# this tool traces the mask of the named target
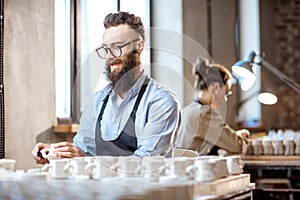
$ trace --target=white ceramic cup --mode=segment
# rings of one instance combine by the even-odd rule
[[[300,138],[296,138],[295,141],[295,152],[294,150],[295,155],[300,155]]]
[[[184,179],[188,179],[188,177],[186,171],[187,163],[190,163],[191,160],[187,160],[187,158],[185,157],[176,157],[172,158],[166,158],[165,161],[165,174],[168,176],[172,177],[176,177],[176,179],[180,179],[180,180]]]
[[[91,177],[94,179],[100,179],[110,177],[115,177],[117,172],[118,163],[118,159],[117,157],[109,156],[103,156],[99,157],[96,157],[94,161],[95,162],[88,163],[85,168],[86,171],[91,172]]]
[[[93,164],[96,159],[98,156],[86,156],[84,157],[83,158],[85,162],[86,160],[86,166],[89,165]],[[87,170],[87,174],[88,173],[91,178],[92,176],[93,171],[92,173],[93,169],[94,168],[89,168],[88,170],[85,166],[86,169],[84,170]]]
[[[283,155],[285,151],[284,149],[285,149],[284,147],[283,140],[275,140],[274,143],[274,155]]]
[[[257,139],[258,140],[253,140],[252,142],[253,150],[253,154],[256,155],[262,155],[263,153],[263,148],[262,141]]]
[[[120,156],[118,159],[118,172],[119,176],[124,178],[127,177],[140,177],[141,169],[141,161],[142,159],[138,157],[128,156]]]
[[[214,181],[216,178],[214,169],[215,165],[215,162],[209,159],[199,159],[195,160],[193,165],[188,166],[186,169],[186,171],[189,177],[190,178],[198,182],[205,182]]]
[[[285,155],[294,155],[295,151],[295,144],[294,140],[285,140]]]
[[[216,157],[218,158],[213,158],[209,160],[216,162],[215,163],[215,168],[214,166],[215,175],[216,179],[217,179],[229,176],[229,173],[227,165],[227,159],[224,157]]]
[[[272,140],[264,140],[263,143],[263,154],[266,155],[273,155],[274,151]]]
[[[160,157],[147,157],[143,158],[142,163],[142,170],[141,174],[143,177],[152,181],[158,181],[160,176],[163,175],[165,167],[164,157],[158,156]]]
[[[99,157],[101,156],[86,156],[82,158],[84,159],[83,160],[87,162],[87,164],[91,164],[92,163]]]
[[[51,144],[50,147],[46,148],[45,148],[40,151],[44,159],[45,158],[49,160],[55,159],[59,159],[59,157],[55,154],[55,150]]]
[[[10,159],[2,158],[4,159],[0,159],[0,169],[5,169],[7,170],[14,171],[16,161],[12,159]]]
[[[240,156],[229,156],[225,157],[227,161],[227,165],[228,169],[230,175],[238,175],[242,173],[243,171],[243,165],[241,161]]]
[[[44,171],[48,171],[50,177],[56,179],[63,179],[68,177],[67,172],[66,174],[65,166],[68,164],[69,160],[69,159],[56,159],[54,160],[50,160],[48,164],[45,164],[41,170]]]
[[[87,179],[90,175],[89,173],[85,168],[87,164],[87,161],[82,157],[76,157],[71,159],[70,159],[66,166],[65,164],[65,166],[64,169],[68,175],[68,176],[76,178],[78,176],[87,176]]]

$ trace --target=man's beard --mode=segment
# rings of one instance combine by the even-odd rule
[[[140,67],[137,67],[141,65],[140,56],[136,51],[133,51],[125,55],[123,59],[116,58],[112,61],[110,62],[106,61],[106,69],[105,73],[109,81],[110,80],[111,81],[113,89],[115,90],[117,94],[123,94],[123,93],[128,91],[135,83],[139,77],[140,75]],[[111,63],[118,63],[122,64],[122,68],[121,71],[116,72],[112,72],[110,66]]]

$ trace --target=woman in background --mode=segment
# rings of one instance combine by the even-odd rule
[[[205,60],[201,58],[198,58],[194,66],[194,74],[196,77],[195,87],[196,91],[195,99],[187,106],[182,111],[182,121],[176,143],[177,148],[184,148],[198,151],[199,155],[218,155],[218,150],[222,149],[230,153],[241,153],[246,145],[249,134],[249,131],[245,129],[235,131],[226,123],[220,114],[217,109],[228,100],[227,98],[231,93],[231,83],[232,75],[226,67],[218,64],[210,64]]]

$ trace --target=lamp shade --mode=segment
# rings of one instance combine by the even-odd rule
[[[278,100],[277,96],[276,96],[273,94],[269,92],[263,92],[259,94],[258,97],[258,101],[263,104],[268,105],[272,105],[276,104]]]
[[[256,55],[254,51],[251,51],[244,60],[241,60],[235,63],[232,67],[232,71],[234,75],[238,78],[242,90],[245,91],[249,90],[252,87],[255,82],[256,78],[255,74],[253,73],[252,66],[254,62],[254,59]]]
[[[252,87],[256,80],[256,76],[253,73],[246,69],[241,67],[233,66],[232,70],[233,70],[234,75],[236,76],[239,81],[240,86],[243,91],[247,91],[248,90]],[[239,75],[236,74],[238,73]]]

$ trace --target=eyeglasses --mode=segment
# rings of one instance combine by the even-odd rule
[[[110,53],[113,57],[120,57],[122,54],[123,53],[122,50],[123,47],[127,46],[132,43],[135,42],[139,41],[139,39],[136,39],[126,43],[125,44],[120,46],[118,45],[111,45],[110,47],[106,47],[102,46],[96,49],[96,51],[98,55],[101,59],[106,59],[106,57],[109,51]]]

